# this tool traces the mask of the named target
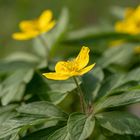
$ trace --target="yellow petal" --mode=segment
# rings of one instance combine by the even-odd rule
[[[79,71],[79,75],[82,75],[86,73],[92,69],[95,65],[95,63],[91,65],[86,67],[83,69]]]
[[[47,10],[43,12],[39,18],[38,22],[39,20],[39,23],[40,27],[43,28],[51,21],[53,15],[51,10]]]
[[[89,53],[90,49],[87,47],[83,46],[80,52],[76,58],[75,60],[78,66],[78,70],[82,69],[83,68],[88,64],[89,60]]]
[[[55,26],[56,22],[54,21],[51,22],[47,25],[42,28],[41,31],[42,32],[47,32],[53,28]]]
[[[117,22],[116,22],[115,26],[115,30],[118,32],[123,32],[124,28],[124,26],[123,22],[119,22],[121,21]]]
[[[40,33],[34,32],[30,33],[16,33],[12,34],[12,38],[16,40],[27,40],[35,37]]]
[[[19,26],[21,30],[26,32],[27,31],[32,31],[37,30],[37,26],[38,26],[37,20],[26,20],[21,22],[20,22]]]
[[[68,62],[63,61],[59,61],[56,65],[55,67],[55,71],[58,73],[64,73],[65,74],[69,73],[69,71],[67,67],[68,67]]]
[[[54,80],[65,80],[69,78],[70,76],[65,74],[55,73],[45,73],[43,74],[46,78]]]
[[[133,14],[134,10],[134,9],[130,7],[126,9],[125,14],[125,18],[128,18]]]
[[[139,17],[140,13],[140,7],[139,5],[136,9],[130,8],[127,9],[125,13],[125,18],[121,21],[117,22],[115,26],[115,30],[118,32],[133,34],[136,35],[134,34],[139,34],[140,32],[140,25],[139,27],[140,19]]]
[[[140,21],[139,14],[140,16],[140,6],[139,6],[134,10],[133,15],[135,19],[133,20],[137,20]]]

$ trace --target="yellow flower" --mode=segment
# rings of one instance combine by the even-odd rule
[[[43,74],[46,78],[56,80],[65,80],[71,77],[75,76],[79,76],[84,74],[91,70],[95,65],[95,63],[86,67],[87,63],[88,65],[89,59],[89,53],[90,49],[87,47],[83,46],[79,54],[76,58],[71,61],[61,61],[56,64],[55,69],[56,72],[49,73],[45,73]]]
[[[20,30],[21,28],[21,32],[15,33],[13,33],[12,37],[17,40],[27,40],[35,37],[43,33],[47,32],[53,28],[55,24],[55,21],[53,20],[52,19],[53,14],[52,13],[50,10],[47,10],[43,12],[37,19],[32,20],[28,20],[22,21],[19,25]]]
[[[115,25],[115,30],[118,32],[133,34],[133,35],[138,34],[140,33],[140,6],[139,6],[135,9],[131,8],[127,8],[127,10],[126,10],[124,19],[122,21],[118,21]]]

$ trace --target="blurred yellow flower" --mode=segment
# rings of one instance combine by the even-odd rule
[[[140,33],[140,6],[139,6],[135,9],[131,8],[127,8],[125,12],[125,16],[123,20],[122,21],[118,21],[115,25],[115,30],[118,32],[133,34],[133,35],[138,34]]]
[[[56,21],[52,20],[53,15],[51,10],[45,10],[40,16],[39,18],[32,20],[27,20],[20,22],[19,27],[21,30],[21,32],[15,33],[13,33],[12,37],[17,40],[27,40],[35,37],[43,33],[47,32],[53,28],[55,24],[55,22]]]
[[[55,69],[56,72],[49,73],[45,73],[43,74],[46,78],[56,80],[65,80],[71,77],[75,76],[79,76],[84,74],[91,70],[95,65],[95,63],[86,67],[87,63],[88,65],[89,59],[89,53],[90,49],[87,47],[83,46],[79,54],[74,60],[70,61],[61,61],[56,64]]]

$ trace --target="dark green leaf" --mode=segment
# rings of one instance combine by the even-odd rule
[[[84,95],[87,101],[92,102],[94,100],[98,93],[98,91],[101,85],[101,83],[104,77],[104,74],[102,70],[100,69],[102,68],[97,67],[88,73],[82,76],[82,88],[84,92]]]

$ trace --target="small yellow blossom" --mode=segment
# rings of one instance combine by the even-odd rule
[[[12,37],[17,40],[26,40],[31,39],[43,33],[47,32],[53,28],[55,24],[55,22],[56,21],[52,20],[53,15],[51,10],[47,10],[43,12],[37,19],[32,20],[28,20],[22,21],[19,25],[20,30],[21,28],[21,32],[15,33],[13,33]]]
[[[75,76],[79,76],[84,74],[91,70],[95,65],[95,63],[86,67],[87,63],[88,65],[89,59],[89,52],[91,50],[87,47],[83,46],[78,56],[74,59],[70,61],[61,61],[56,64],[55,69],[56,72],[46,73],[43,74],[46,78],[56,80],[65,80],[71,77]]]
[[[135,9],[131,8],[127,8],[126,10],[124,19],[122,21],[118,21],[115,25],[115,29],[117,32],[126,33],[132,34],[135,35],[140,33],[140,6],[139,6]]]

